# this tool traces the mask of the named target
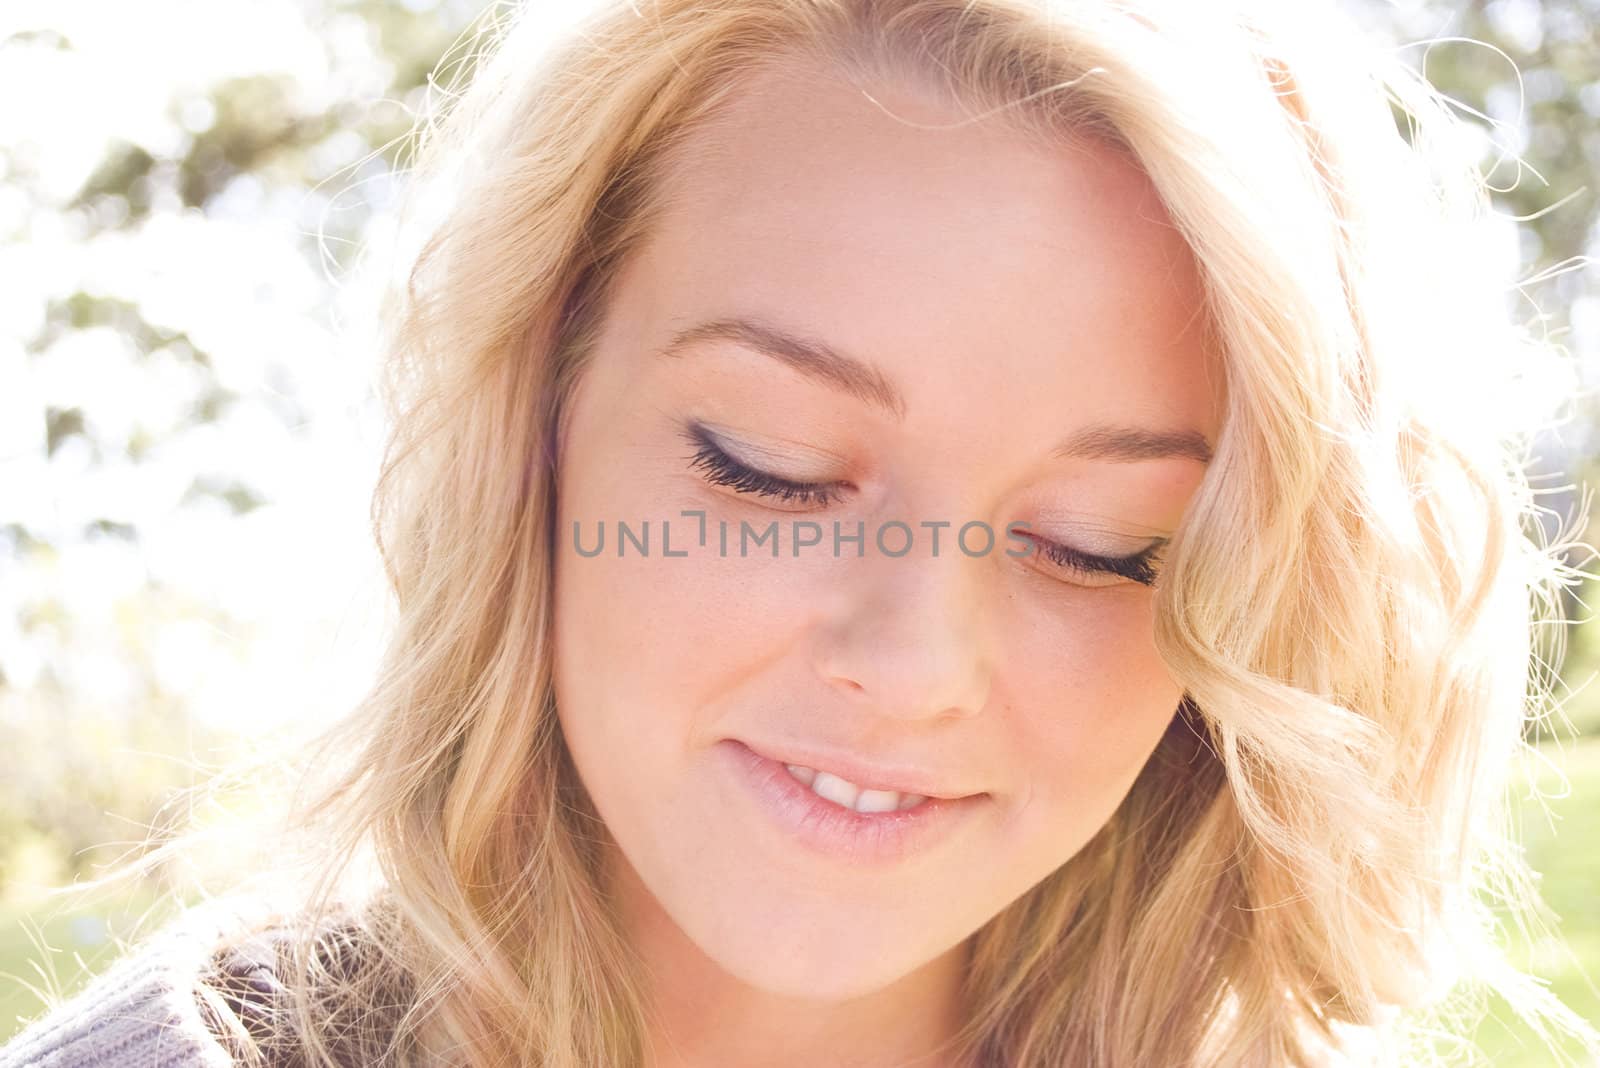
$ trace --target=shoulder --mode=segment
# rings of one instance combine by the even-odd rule
[[[99,1065],[138,1068],[157,1065],[187,1068],[230,1065],[234,1062],[207,1023],[193,994],[193,978],[205,969],[220,931],[207,915],[187,914],[165,927],[95,976],[82,990],[29,1023],[0,1050],[0,1068],[88,1068]]]
[[[300,1067],[306,1063],[299,1010],[310,1012],[315,1028],[336,1064],[365,1066],[391,1063],[395,1024],[408,1003],[409,986],[384,965],[380,946],[366,925],[347,915],[314,924],[295,917],[237,934],[215,948],[196,977],[193,993],[210,1028],[224,1038],[224,1045],[237,1055],[247,1048],[259,1049],[269,1065]]]
[[[328,1017],[331,1050],[340,1064],[375,1064],[387,1060],[390,1033],[375,1025],[384,1018],[374,1008],[405,1008],[405,985],[381,980],[381,971],[373,966],[376,946],[350,917],[315,926],[290,917],[241,923],[236,913],[199,908],[190,910],[99,974],[80,992],[32,1022],[0,1051],[0,1068],[90,1068],[99,1064],[121,1068],[205,1068],[238,1064],[246,1048],[258,1048],[268,1065],[304,1065],[291,1016],[289,982],[304,955],[316,976],[319,1007]],[[369,1025],[354,1032],[347,1026],[354,1017]]]

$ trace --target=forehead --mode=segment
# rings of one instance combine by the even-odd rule
[[[669,332],[700,318],[749,314],[815,334],[886,367],[937,371],[941,358],[1013,377],[1072,378],[1081,386],[1112,377],[1123,390],[1138,389],[1157,407],[1175,372],[1192,379],[1199,347],[1200,289],[1192,256],[1144,172],[1126,155],[1101,143],[1045,140],[995,116],[982,117],[907,85],[853,84],[840,72],[793,63],[747,73],[715,120],[690,134],[662,173],[663,208],[631,272],[636,310]],[[1191,405],[1196,427],[1210,434],[1210,415]]]

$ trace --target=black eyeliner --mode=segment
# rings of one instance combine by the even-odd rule
[[[711,431],[702,424],[692,421],[684,426],[684,436],[695,450],[693,454],[685,458],[691,467],[703,471],[708,481],[744,493],[753,493],[786,501],[799,501],[806,504],[827,505],[838,498],[833,484],[796,482],[753,469],[730,456]]]
[[[1154,584],[1158,572],[1154,558],[1167,543],[1164,537],[1137,553],[1123,557],[1106,557],[1087,553],[1044,539],[1036,541],[1041,553],[1057,565],[1071,569],[1112,574],[1149,586]]]
[[[708,482],[730,488],[737,492],[817,505],[833,503],[836,494],[831,483],[804,483],[781,478],[752,468],[729,455],[712,431],[699,422],[691,420],[683,425],[683,437],[695,451],[684,458],[691,468],[700,470]],[[1042,555],[1059,567],[1080,572],[1116,575],[1147,586],[1154,585],[1157,573],[1155,557],[1168,541],[1162,537],[1140,552],[1124,557],[1110,557],[1091,554],[1045,539],[1032,539]]]

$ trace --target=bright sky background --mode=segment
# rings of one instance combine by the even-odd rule
[[[302,230],[317,226],[326,196],[274,198],[251,177],[235,181],[206,216],[161,204],[143,227],[84,242],[61,213],[30,210],[27,194],[5,183],[0,192],[0,523],[19,522],[64,547],[54,564],[0,576],[0,667],[16,690],[36,682],[48,651],[23,639],[17,619],[22,603],[48,592],[62,600],[75,634],[57,648],[74,689],[96,704],[136,703],[124,653],[130,641],[149,648],[164,687],[188,698],[198,719],[246,731],[345,709],[370,674],[382,598],[366,514],[381,441],[369,390],[371,366],[358,335],[335,336],[334,288],[303,252]],[[377,107],[388,76],[360,18],[324,15],[288,0],[9,1],[0,8],[0,37],[49,25],[72,42],[72,50],[11,46],[0,53],[0,99],[28,104],[0,107],[0,144],[28,153],[49,197],[64,203],[92,172],[112,138],[170,151],[186,134],[167,114],[170,99],[196,94],[182,120],[205,125],[204,90],[223,77],[283,70],[309,99],[371,95]],[[200,374],[175,358],[136,366],[126,342],[112,329],[72,332],[38,359],[23,352],[49,300],[79,289],[134,300],[153,323],[182,328],[214,359],[220,382],[244,398],[210,428],[175,437],[144,463],[90,464],[85,440],[71,437],[50,460],[44,455],[42,413],[47,405],[82,407],[98,432],[120,441],[135,422],[156,430],[170,423],[194,397]],[[177,503],[196,470],[235,472],[271,502],[249,514]],[[241,623],[224,633],[175,609],[168,618],[128,618],[127,600],[149,576],[176,592],[172,602],[216,603]],[[141,542],[83,541],[73,533],[98,517],[134,523]],[[288,395],[305,415],[293,430],[272,407],[275,395]],[[336,152],[328,171],[351,162]],[[365,148],[353,134],[346,156]]]

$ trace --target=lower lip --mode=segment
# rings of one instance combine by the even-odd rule
[[[767,815],[805,847],[826,855],[862,863],[883,864],[901,861],[949,836],[961,823],[971,818],[987,798],[986,793],[951,799],[929,798],[912,809],[881,813],[860,813],[824,799],[790,775],[784,764],[761,755],[734,739],[723,739],[715,747],[722,760],[748,786]]]

